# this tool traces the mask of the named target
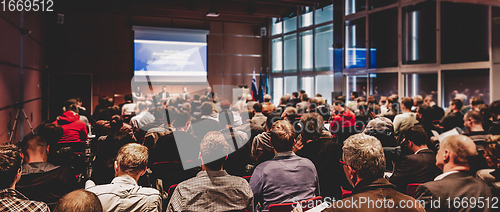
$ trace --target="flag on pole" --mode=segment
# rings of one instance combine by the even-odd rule
[[[267,94],[269,94],[270,90],[269,89],[269,66],[266,71],[265,84],[264,89],[265,87],[264,92]]]
[[[258,96],[257,88],[256,79],[255,70],[254,68],[253,72],[252,87],[251,94],[254,101],[257,101],[259,99]]]

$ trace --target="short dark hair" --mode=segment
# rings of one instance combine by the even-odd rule
[[[131,173],[135,174],[145,169],[147,166],[149,158],[149,152],[148,148],[140,144],[136,143],[129,143],[120,148],[117,153],[116,160],[121,170],[125,173]]]
[[[186,124],[190,119],[190,114],[187,112],[182,110],[177,113],[176,113],[175,117],[175,121],[173,122],[173,126],[177,128],[178,127],[182,127],[186,126]]]
[[[75,99],[70,99],[66,101],[65,106],[66,111],[72,111],[76,113],[80,112],[79,111],[78,108],[78,101]]]
[[[359,96],[358,92],[352,92],[351,95],[352,95],[356,98],[360,97]]]
[[[345,96],[337,96],[335,100],[338,101],[336,100],[341,101],[342,101],[344,104],[346,100]]]
[[[298,92],[293,92],[292,95],[293,96],[296,98],[299,96]]]
[[[345,103],[343,101],[339,100],[335,100],[334,105],[341,105],[339,106],[344,107],[345,105]]]
[[[463,102],[459,99],[454,99],[451,101],[451,105],[455,105],[458,110],[461,110],[463,105]]]
[[[465,118],[469,118],[472,119],[474,124],[482,124],[483,122],[483,118],[480,112],[476,111],[470,111],[465,114]]]
[[[127,101],[132,101],[132,95],[131,94],[127,94],[125,95],[124,96],[124,100]]]
[[[23,154],[27,155],[27,150],[30,149],[31,151],[35,151],[40,148],[38,147],[46,148],[47,146],[47,144],[44,138],[38,135],[32,134],[30,134],[25,137],[24,137],[22,141],[18,143],[18,146],[21,150]]]
[[[323,117],[319,114],[314,112],[312,113],[307,113],[302,115],[300,121],[302,127],[302,131],[303,138],[313,139],[317,139],[321,135],[324,124],[324,122]]]
[[[309,101],[310,104],[309,105],[310,109],[314,110],[315,109],[316,109],[319,104],[319,102],[317,98],[310,98]]]
[[[267,115],[266,124],[267,129],[271,129],[273,124],[275,124],[273,123],[279,120],[281,120],[281,117],[277,115],[279,114],[274,113],[270,113]]]
[[[302,94],[305,94],[306,93],[305,90],[300,90],[301,95]]]
[[[262,112],[262,104],[261,104],[257,102],[257,104],[256,102],[253,106],[254,111],[255,109],[255,112]]]
[[[1,145],[0,148],[0,189],[9,188],[14,182],[19,169],[20,169],[22,164],[22,160],[19,148],[11,144],[6,145]]]
[[[141,111],[147,109],[148,107],[147,103],[143,101],[142,101],[138,103],[137,106],[140,112]]]
[[[213,109],[212,103],[208,102],[204,102],[203,104],[202,102],[201,109],[201,114],[204,115],[210,115],[212,113]]]
[[[472,97],[471,100],[471,104],[472,106],[476,106],[482,104],[484,104],[484,100],[480,97]]]
[[[491,103],[489,108],[491,113],[495,114],[500,115],[500,100],[496,100],[498,101],[495,101]]]
[[[432,115],[432,108],[430,106],[423,104],[418,107],[418,113],[422,115],[423,119],[427,122],[430,122],[434,120],[430,120]]]
[[[102,205],[98,197],[93,193],[84,189],[80,189],[71,192],[63,196],[57,203],[54,209],[54,212],[65,212],[69,211],[74,212],[102,212],[103,210]]]
[[[308,101],[309,99],[308,95],[304,93],[301,98],[302,101]]]
[[[288,121],[280,120],[274,123],[271,128],[270,133],[271,135],[270,142],[274,148],[277,152],[282,152],[291,151],[293,147],[294,143],[295,135],[295,131],[293,127]]]
[[[415,145],[420,146],[425,145],[423,144],[428,144],[429,142],[428,136],[423,127],[419,125],[415,125],[406,130],[404,134],[404,138],[408,140],[413,142]]]
[[[38,128],[37,134],[42,137],[44,138],[48,145],[54,145],[58,143],[62,137],[63,135],[63,128],[59,125],[47,122],[48,123],[41,124]]]
[[[413,99],[409,97],[403,97],[401,101],[401,104],[405,106],[407,109],[411,109],[411,108],[414,104]]]
[[[165,116],[166,110],[165,106],[161,105],[155,108],[154,113],[155,120],[163,120]]]
[[[194,100],[198,101],[200,99],[200,95],[198,94],[194,94],[193,97]]]

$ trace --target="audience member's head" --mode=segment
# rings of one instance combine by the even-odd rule
[[[124,99],[126,103],[132,102],[132,98],[133,100],[132,95],[133,94],[126,94],[125,96],[124,94]]]
[[[113,115],[110,120],[110,127],[112,131],[116,131],[120,130],[123,126],[124,121],[122,116],[120,115]]]
[[[288,99],[284,96],[280,98],[280,105],[286,105],[288,103]]]
[[[359,97],[359,96],[358,92],[351,92],[351,99],[355,100],[355,99]]]
[[[321,105],[325,105],[326,104],[326,100],[322,97],[317,97],[316,99],[318,100],[318,104]]]
[[[264,102],[270,102],[271,100],[271,95],[267,94],[265,94],[264,97]]]
[[[201,141],[200,148],[200,153],[202,162],[205,169],[212,170],[221,170],[223,166],[224,162],[227,157],[233,150],[226,140],[224,136],[221,132],[217,131],[211,131],[206,134]]]
[[[337,100],[334,102],[334,106],[335,112],[342,112],[344,110],[345,104],[343,101]]]
[[[266,130],[269,131],[274,123],[279,120],[281,120],[281,117],[279,116],[275,113],[269,113],[266,120]]]
[[[274,122],[270,130],[271,135],[270,142],[274,148],[276,152],[284,152],[291,151],[293,147],[294,143],[295,135],[295,131],[293,127],[288,121],[281,120]]]
[[[154,114],[155,121],[157,121],[164,120],[165,116],[166,110],[165,106],[161,105],[156,107],[153,116]]]
[[[405,110],[411,110],[411,107],[414,105],[413,100],[412,98],[408,97],[403,97],[401,101],[401,107],[402,105],[401,109],[404,111]]]
[[[477,106],[483,104],[484,104],[484,100],[480,97],[472,97],[470,100],[471,109],[473,110],[477,110]]]
[[[425,104],[429,106],[433,106],[432,103],[433,103],[433,99],[432,96],[429,95],[425,97],[424,100],[423,104]]]
[[[6,145],[1,145],[0,148],[0,189],[11,188],[15,189],[15,185],[19,180],[21,176],[21,168],[22,162],[21,153],[19,149],[15,145],[10,144]]]
[[[71,192],[63,196],[58,202],[54,209],[54,212],[102,212],[103,210],[102,205],[98,197],[94,193],[87,191],[83,189],[79,189]]]
[[[317,107],[319,104],[319,102],[317,98],[310,98],[309,101],[309,109],[310,111],[314,111]]]
[[[228,110],[230,108],[231,104],[228,100],[224,100],[220,102],[220,106],[222,110]]]
[[[491,168],[495,168],[495,169],[500,167],[500,135],[493,135],[486,139],[485,143],[486,143],[484,151],[484,156],[489,167]]]
[[[307,113],[302,115],[300,121],[302,128],[301,135],[302,133],[302,138],[308,140],[313,140],[318,139],[322,132],[323,126],[324,126],[324,122],[323,117],[319,114],[314,112],[312,113]]]
[[[337,96],[335,100],[336,100],[340,101],[344,103],[346,102],[346,97],[344,96]]]
[[[24,138],[18,145],[21,150],[23,159],[26,163],[39,162],[47,162],[47,157],[49,150],[49,146],[46,142],[44,138],[38,135],[30,134],[25,137]]]
[[[187,124],[190,119],[190,114],[188,112],[184,111],[178,111],[180,112],[176,113],[174,120],[173,125],[175,128],[181,128],[186,127]]]
[[[483,131],[482,126],[483,122],[483,118],[479,111],[468,111],[464,116],[464,126],[467,132],[468,131],[477,131],[477,128],[481,128],[481,131]]]
[[[195,94],[194,93],[193,98],[195,101],[199,101],[200,99],[200,95],[199,94]]]
[[[126,174],[132,177],[137,181],[139,177],[143,175],[146,171],[147,166],[149,157],[149,152],[148,148],[140,144],[134,143],[129,143],[120,148],[117,154],[114,166],[115,172],[115,177],[121,176]]]
[[[51,123],[44,123],[44,124],[39,125],[37,134],[42,137],[44,138],[48,145],[55,145],[59,142],[63,135],[63,128],[59,125]]]
[[[140,112],[147,111],[149,107],[148,108],[148,104],[144,101],[140,101],[142,102],[139,102],[137,106]]]
[[[294,99],[298,99],[299,95],[298,92],[293,92],[292,95],[294,98]]]
[[[288,108],[287,106],[282,114],[282,118],[285,118],[289,121],[293,122],[297,116],[298,112],[296,108],[294,107],[289,106]]]
[[[254,108],[255,113],[262,113],[262,104],[261,104],[257,102],[257,104],[256,102],[253,106],[253,110]]]
[[[417,151],[422,148],[426,147],[429,142],[428,136],[424,128],[419,125],[415,125],[406,130],[403,135],[406,141],[408,141],[408,147],[413,153]]]
[[[490,112],[492,115],[494,120],[499,120],[500,118],[500,100],[499,100],[492,102],[490,105]]]
[[[412,98],[413,100],[414,106],[418,106],[422,104],[423,104],[423,97],[421,95],[417,95]]]
[[[385,158],[382,146],[379,140],[374,137],[360,133],[351,136],[344,141],[343,152],[343,160],[347,165],[343,168],[350,183],[354,186],[362,180],[374,180],[383,177],[385,168]]]
[[[460,99],[453,99],[450,103],[450,107],[452,107],[452,109],[456,111],[460,111],[462,109],[463,103]]]
[[[436,158],[436,164],[443,172],[447,172],[453,169],[460,169],[468,171],[470,168],[469,163],[470,165],[472,159],[478,155],[475,143],[469,137],[462,135],[453,135],[445,138],[440,144],[440,148],[437,153]]]
[[[213,110],[213,107],[211,102],[204,102],[203,104],[202,102],[201,109],[201,114],[207,116],[211,115]]]
[[[432,108],[426,104],[423,104],[418,107],[416,112],[417,112],[416,116],[418,121],[424,123],[422,122],[430,123],[433,121],[431,117],[432,115]]]
[[[72,111],[76,113],[78,113],[79,112],[78,107],[78,101],[75,99],[70,99],[66,101],[64,108],[65,111]]]
[[[301,100],[301,101],[306,102],[310,99],[309,98],[307,94],[305,92],[303,95],[302,93]]]
[[[380,105],[386,105],[387,99],[387,97],[385,96],[381,96],[379,102]]]

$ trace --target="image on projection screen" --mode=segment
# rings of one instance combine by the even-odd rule
[[[199,83],[207,81],[207,64],[206,60],[207,54],[207,42],[193,42],[171,41],[143,40],[136,39],[134,42],[135,59],[134,64],[134,73],[136,81],[145,81],[147,80],[146,76],[149,76],[149,81],[154,82]]]

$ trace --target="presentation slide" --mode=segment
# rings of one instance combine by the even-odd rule
[[[207,46],[206,42],[193,42],[171,41],[143,40],[136,39],[134,42],[135,59],[134,64],[134,69],[135,81],[148,81],[148,77],[151,82],[180,83],[201,83],[207,81]]]

